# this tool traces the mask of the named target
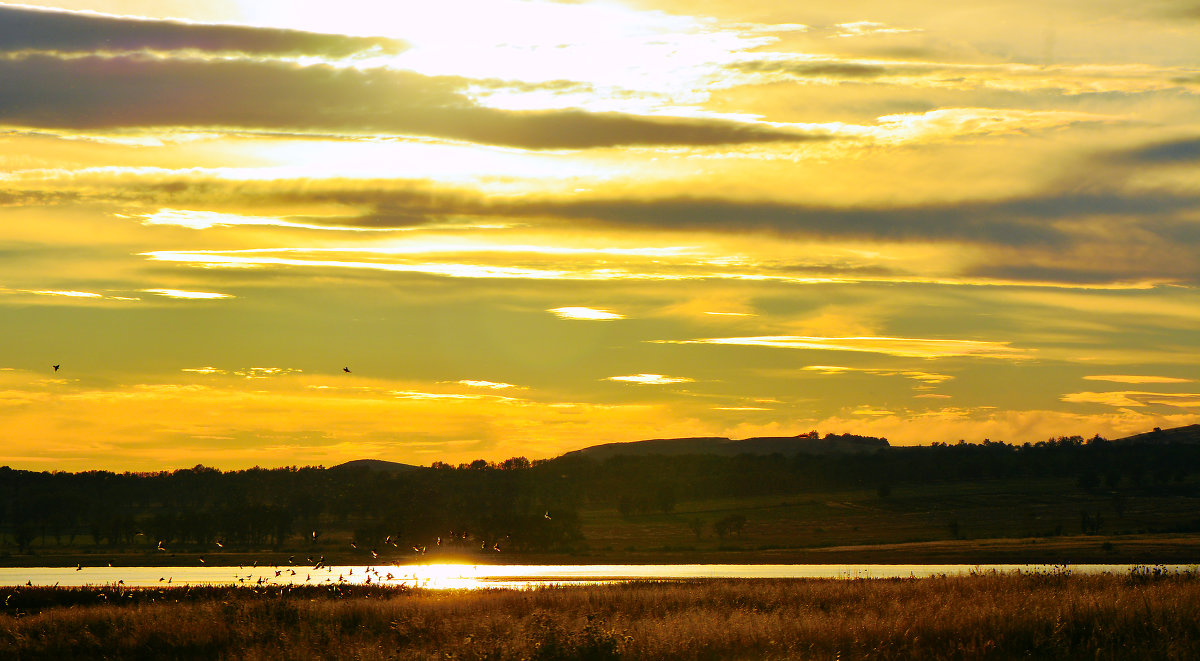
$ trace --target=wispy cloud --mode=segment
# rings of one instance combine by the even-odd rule
[[[639,374],[635,375],[617,376],[607,377],[606,380],[644,385],[666,385],[671,384],[693,382],[694,379],[683,377],[675,377],[658,374]]]
[[[452,383],[475,388],[481,388],[497,390],[512,389],[519,389],[522,387],[510,383],[496,382],[481,380],[459,380]]]
[[[602,321],[624,319],[624,316],[606,309],[598,309],[586,307],[572,306],[551,309],[547,311],[562,319]]]
[[[1149,384],[1156,383],[1160,384],[1175,383],[1185,383],[1194,382],[1194,379],[1172,377],[1137,375],[1089,375],[1082,378],[1086,380],[1111,382],[1133,384]]]
[[[176,226],[199,230],[217,227],[250,226],[266,226],[333,231],[371,232],[388,231],[395,228],[381,228],[296,222],[273,217],[250,216],[204,211],[164,209],[143,216],[142,224],[152,226]]]
[[[834,38],[847,38],[920,32],[920,30],[908,28],[896,28],[881,22],[869,21],[857,21],[834,25]]]
[[[73,298],[103,298],[103,295],[92,292],[69,290],[26,290],[27,293],[38,295],[51,296],[57,296]]]
[[[228,374],[229,371],[210,366],[204,366],[206,367],[194,368],[182,368],[181,371],[191,373],[207,375],[221,375]]]
[[[492,402],[515,403],[525,401],[517,398],[494,395],[451,393],[441,393],[407,390],[403,391],[392,391],[388,394],[397,399],[414,400],[474,401],[485,400]]]
[[[858,416],[891,416],[896,414],[893,411],[866,406],[862,406],[855,409],[851,414]]]
[[[172,289],[164,289],[157,288],[153,289],[145,289],[140,291],[151,293],[170,298],[181,299],[209,300],[218,299],[233,298],[233,295],[223,293],[192,291]]]
[[[1200,393],[1160,393],[1140,391],[1115,391],[1111,392],[1082,392],[1063,395],[1060,399],[1065,402],[1076,403],[1102,404],[1115,407],[1143,407],[1151,405],[1156,405],[1188,409],[1200,407]]]
[[[881,337],[839,337],[779,336],[753,336],[749,337],[707,338],[688,340],[657,340],[652,342],[666,344],[696,344],[769,347],[773,348],[876,353],[904,357],[928,358],[975,357],[1005,359],[1025,359],[1033,357],[1030,351],[1011,347],[1009,342],[967,340]]]
[[[802,367],[806,371],[813,371],[829,375],[840,374],[850,372],[856,372],[881,376],[900,376],[928,384],[939,384],[955,379],[950,375],[918,371],[893,370],[872,368],[857,368],[834,366],[813,365]]]
[[[232,371],[210,366],[196,368],[182,368],[181,372],[203,375],[221,376],[232,375],[248,379],[262,379],[303,373],[303,370],[297,368],[253,367],[238,369]]]

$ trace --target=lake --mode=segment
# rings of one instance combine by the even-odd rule
[[[997,572],[1058,573],[1127,573],[1142,565],[905,565],[897,564],[837,565],[741,565],[737,564],[687,565],[539,565],[419,564],[412,565],[340,566],[314,568],[310,566],[130,567],[54,567],[0,568],[0,586],[100,586],[120,584],[130,587],[197,585],[312,585],[346,583],[412,586],[439,589],[522,588],[546,585],[583,585],[638,580],[664,580],[722,578],[833,578],[837,579],[929,577]],[[1198,570],[1196,565],[1167,565],[1162,568],[1173,572]]]

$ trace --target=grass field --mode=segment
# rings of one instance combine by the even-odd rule
[[[1168,488],[1085,491],[1068,478],[1035,480],[996,480],[897,486],[884,496],[875,490],[810,491],[783,496],[680,502],[670,511],[621,516],[614,508],[593,508],[580,511],[584,542],[572,552],[532,554],[492,553],[474,560],[496,563],[960,563],[1200,563],[1200,499],[1190,483]],[[329,564],[407,563],[423,559],[404,549],[377,559],[350,546],[349,532],[330,531],[319,547],[297,542],[269,549],[172,548],[170,553],[155,552],[152,540],[139,547],[95,546],[86,535],[61,546],[52,539],[35,541],[29,553],[17,554],[11,543],[0,548],[0,566],[131,564],[187,565],[205,556],[207,564],[281,563],[289,556],[325,556]],[[735,534],[720,536],[713,524],[729,516],[744,517],[744,527]]]
[[[1147,569],[1132,575],[1075,576],[1064,572],[895,580],[723,580],[669,583],[644,582],[594,587],[446,592],[360,586],[278,589],[213,588],[156,590],[33,588],[5,589],[0,614],[0,657],[26,660],[76,658],[145,659],[850,659],[1195,659],[1200,652],[1200,579],[1193,573],[1166,574]]]
[[[964,538],[1031,538],[1081,534],[1081,514],[1099,518],[1098,534],[1134,534],[1186,529],[1200,524],[1199,499],[1148,490],[1120,493],[1083,491],[1071,480],[1045,479],[1041,480],[997,480],[968,483],[909,485],[893,489],[889,495],[881,496],[874,490],[815,492],[789,496],[683,502],[671,512],[622,518],[613,510],[592,510],[584,513],[584,534],[593,546],[636,549],[685,545],[714,549],[725,543],[807,547],[882,544]],[[746,516],[746,528],[738,540],[720,540],[711,532],[711,522],[734,513]],[[699,519],[702,535],[696,535],[692,523]]]

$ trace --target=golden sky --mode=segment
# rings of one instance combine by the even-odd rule
[[[1018,443],[1074,434],[1113,437],[1200,420],[1200,10],[1193,0],[784,3],[762,0],[338,2],[45,1],[0,7],[0,464],[39,470],[128,470],[333,464],[366,457],[411,463],[550,457],[585,445],[671,436],[754,436],[852,432],[886,437],[895,444],[995,440]]]

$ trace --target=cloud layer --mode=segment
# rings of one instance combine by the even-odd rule
[[[108,3],[177,20],[0,5],[0,369],[0,463],[43,469],[159,469],[202,463],[232,468],[288,461],[332,464],[366,455],[414,463],[550,456],[582,445],[669,436],[792,435],[814,429],[886,436],[895,443],[993,439],[1021,442],[1071,434],[1115,436],[1200,421],[1191,366],[1200,360],[1200,193],[1194,171],[1200,156],[1200,25],[1179,9],[1088,3],[1004,3],[867,2],[845,7],[734,0],[639,3],[457,0],[415,8],[349,0],[338,8],[260,0],[253,3]]]

